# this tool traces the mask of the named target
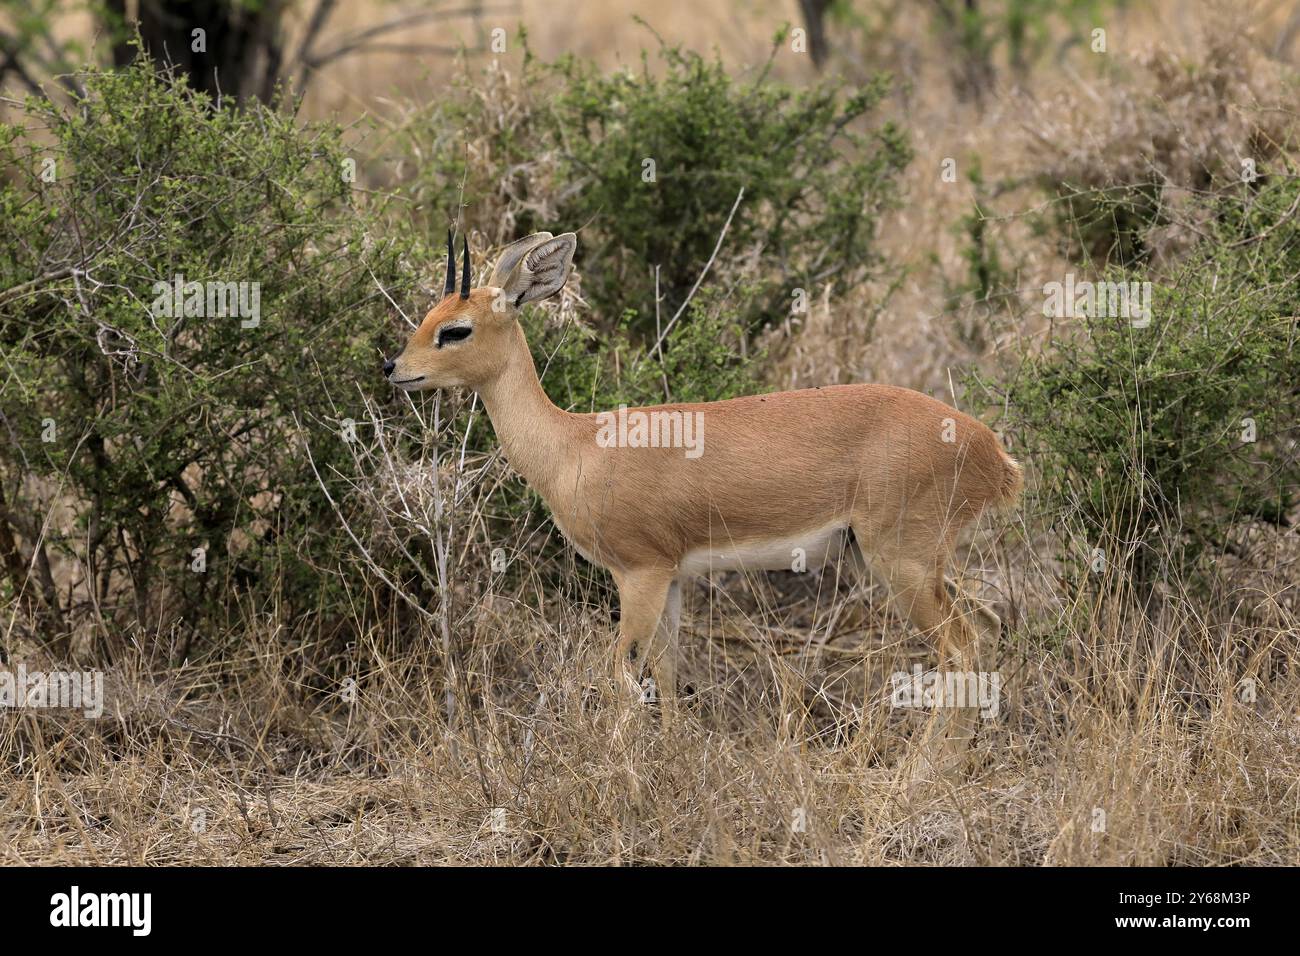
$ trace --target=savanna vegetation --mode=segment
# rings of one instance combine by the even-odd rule
[[[377,95],[363,108],[322,104],[334,65],[363,46],[308,15],[225,12],[259,52],[253,80],[222,92],[203,58],[164,63],[160,22],[122,29],[106,52],[62,42],[54,6],[6,22],[0,126],[0,665],[105,672],[105,718],[60,711],[0,711],[0,861],[270,863],[276,862],[1229,864],[1300,863],[1297,489],[1300,485],[1300,178],[1296,166],[1296,62],[1288,44],[1222,28],[1225,11],[1197,5],[1194,36],[1163,37],[1161,4],[1051,2],[928,6],[837,2],[746,9],[743,56],[698,21],[616,18],[638,55],[612,64],[579,40],[537,36],[526,8],[486,45],[481,30],[434,68],[429,95]],[[535,361],[552,401],[571,410],[722,398],[769,389],[872,379],[921,388],[986,419],[1028,468],[1029,493],[1015,512],[989,516],[964,549],[963,582],[1002,614],[1003,706],[979,731],[977,766],[959,786],[903,793],[895,771],[925,715],[889,707],[889,676],[928,656],[872,583],[845,573],[721,576],[688,594],[684,646],[689,720],[666,736],[653,713],[616,707],[608,668],[618,604],[606,575],[565,547],[540,502],[499,456],[485,412],[471,394],[394,394],[379,370],[440,293],[447,228],[468,234],[480,281],[505,243],[536,230],[579,232],[575,274],[561,296],[523,312]],[[1068,277],[1148,294],[1144,311],[1054,308],[1047,287]]]

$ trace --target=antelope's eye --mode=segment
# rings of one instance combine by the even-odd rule
[[[468,325],[445,327],[439,331],[436,344],[437,348],[441,348],[448,343],[461,341],[469,337],[472,333],[472,327]]]

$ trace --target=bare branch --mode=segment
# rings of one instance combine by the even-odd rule
[[[332,49],[324,53],[314,54],[304,46],[299,55],[303,65],[310,69],[316,69],[343,56],[356,52],[388,52],[411,53],[431,52],[450,54],[457,52],[459,48],[432,44],[395,44],[369,43],[372,39],[419,24],[468,16],[477,18],[485,14],[503,14],[517,12],[517,7],[484,7],[476,6],[440,10],[424,10],[399,16],[380,24],[348,34],[337,41]]]
[[[652,354],[658,351],[672,329],[683,314],[696,293],[716,258],[737,209],[740,204],[744,194],[743,186],[739,191],[718,238],[713,251],[688,295],[649,351],[637,359],[638,366],[646,355]]]

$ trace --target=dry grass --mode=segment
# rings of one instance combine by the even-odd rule
[[[882,604],[879,588],[834,576],[722,577],[688,594],[682,678],[694,691],[684,720],[665,734],[652,707],[620,707],[608,677],[614,603],[600,576],[572,557],[558,567],[533,561],[543,544],[529,532],[501,545],[527,573],[488,580],[472,510],[434,548],[448,555],[446,619],[398,609],[356,643],[334,647],[333,628],[280,620],[274,607],[244,609],[242,628],[204,637],[225,656],[178,666],[168,633],[142,633],[113,650],[106,717],[97,721],[51,712],[0,713],[0,863],[211,864],[642,863],[1139,865],[1300,864],[1300,607],[1296,604],[1297,532],[1261,532],[1218,592],[1174,586],[1152,616],[1137,613],[1118,582],[1092,582],[1078,594],[1065,588],[1034,522],[1033,497],[1018,514],[991,519],[966,554],[966,579],[997,605],[1009,627],[997,668],[1007,682],[1000,716],[980,724],[977,767],[963,780],[907,791],[896,772],[925,714],[888,706],[887,677],[929,653]],[[907,116],[917,150],[906,204],[886,229],[885,254],[911,271],[883,312],[879,287],[847,302],[825,302],[784,348],[774,382],[890,380],[947,395],[948,368],[997,349],[965,338],[939,292],[961,258],[951,226],[973,200],[969,185],[940,182],[941,158],[981,155],[986,171],[1043,165],[1015,128],[1022,101],[1005,90],[980,117],[950,98],[942,55],[920,20],[903,15],[899,64],[915,85]],[[621,5],[525,5],[523,18],[542,57],[570,50],[616,62],[646,42]],[[794,5],[759,3],[725,15],[683,2],[660,7],[650,20],[666,38],[704,49],[717,42],[730,62],[758,62],[779,20],[796,18]],[[499,462],[472,461],[436,483],[396,482],[414,463],[378,468],[371,541],[383,541],[383,522],[421,520],[442,532],[436,495],[462,479],[485,485],[505,478]],[[382,92],[424,95],[404,64],[382,58],[349,61],[317,84],[308,112],[374,109]],[[1056,253],[1011,224],[1003,234],[1035,281],[1054,267]],[[1159,5],[1127,14],[1114,35],[1156,35],[1170,12]],[[1071,79],[1048,66],[1034,89],[1043,103]],[[6,641],[10,658],[39,666],[40,650]],[[353,600],[385,603],[378,580]]]
[[[451,579],[450,625],[460,665],[447,669],[436,618],[412,624],[408,614],[329,655],[331,674],[319,671],[320,648],[287,642],[285,629],[252,613],[224,661],[173,668],[165,635],[145,635],[116,655],[104,719],[30,712],[0,716],[0,861],[160,864],[559,863],[1151,865],[1300,863],[1300,730],[1294,540],[1261,534],[1223,595],[1169,591],[1157,615],[1141,615],[1108,581],[1063,601],[1053,565],[1035,559],[1021,521],[995,539],[986,532],[967,553],[967,582],[981,581],[1011,621],[997,669],[1006,683],[1000,715],[979,725],[977,768],[961,780],[906,790],[896,773],[926,712],[889,707],[887,677],[930,653],[883,608],[876,586],[826,575],[726,576],[690,594],[684,628],[684,682],[694,691],[684,720],[665,734],[653,706],[620,707],[608,678],[612,622],[598,576],[569,557],[553,568],[534,566],[508,591]]]

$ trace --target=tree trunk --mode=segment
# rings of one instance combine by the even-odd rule
[[[265,0],[254,5],[236,0],[140,0],[138,26],[145,50],[160,64],[169,64],[188,78],[191,88],[205,92],[214,98],[255,99],[270,103],[284,60],[284,41],[281,25],[285,0]],[[113,46],[114,64],[120,68],[129,63],[137,53],[136,47],[124,41]],[[125,22],[127,0],[109,0],[108,8]]]

